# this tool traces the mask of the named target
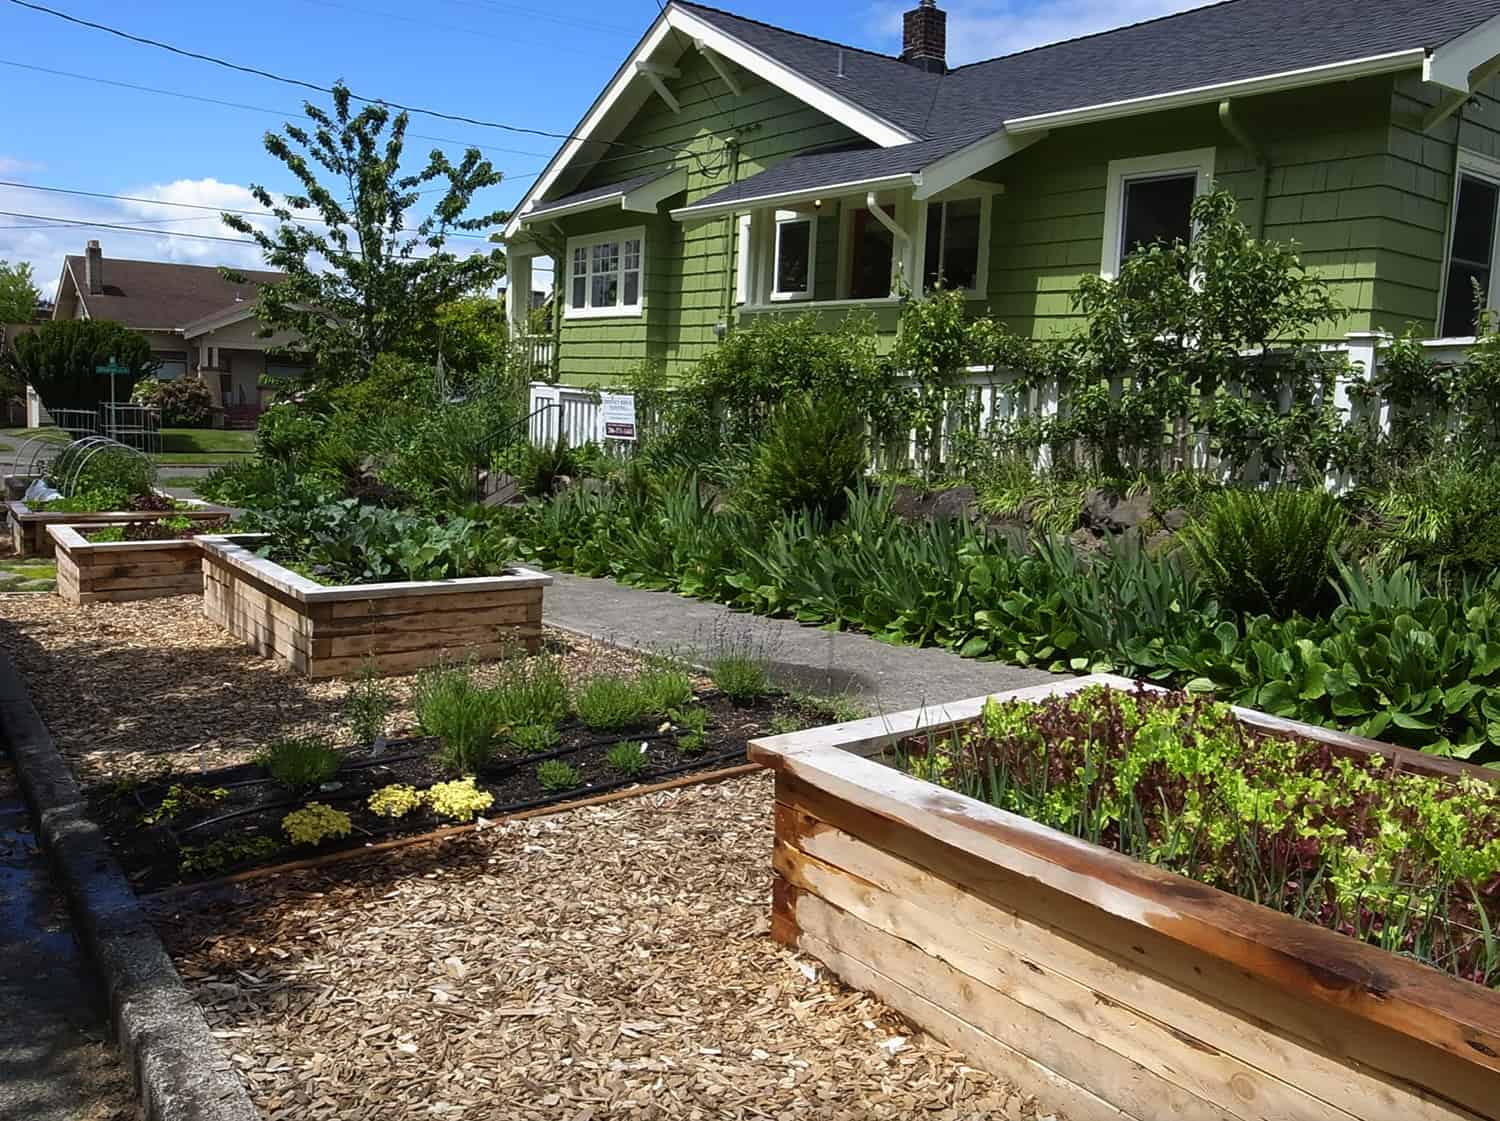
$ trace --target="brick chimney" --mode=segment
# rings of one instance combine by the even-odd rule
[[[88,294],[98,295],[103,293],[102,250],[98,240],[90,240],[87,244],[85,258],[85,275]]]
[[[917,7],[904,13],[902,61],[932,73],[946,73],[946,13],[937,7],[935,0],[920,0]]]

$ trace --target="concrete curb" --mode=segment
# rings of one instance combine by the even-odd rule
[[[75,921],[79,939],[103,984],[116,1037],[132,1066],[147,1121],[259,1121],[259,1115],[171,961],[98,826],[88,818],[80,790],[37,710],[11,658],[0,650],[0,736],[7,742],[24,796],[37,823],[38,834]]]

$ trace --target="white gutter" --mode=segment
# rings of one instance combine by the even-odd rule
[[[674,209],[669,213],[676,221],[690,221],[721,216],[763,207],[776,203],[794,204],[823,198],[891,189],[912,188],[921,184],[921,175],[917,172],[908,172],[892,176],[832,183],[813,188],[799,189],[740,198],[722,203],[700,204]]]
[[[1002,124],[1008,133],[1020,133],[1096,122],[1232,98],[1299,88],[1422,67],[1428,58],[1424,47],[1234,81],[1217,83],[1174,91],[1048,113],[1005,119]]]

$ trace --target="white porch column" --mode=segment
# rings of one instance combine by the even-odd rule
[[[528,333],[533,270],[532,263],[535,247],[528,245],[510,245],[506,249],[508,285],[506,303],[508,325],[513,338]]]

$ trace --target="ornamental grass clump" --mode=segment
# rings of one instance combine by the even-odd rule
[[[581,775],[575,767],[557,758],[545,761],[538,765],[536,773],[537,780],[543,789],[551,794],[573,789],[581,784]]]
[[[314,736],[285,737],[275,741],[256,756],[256,762],[264,768],[278,784],[295,793],[316,787],[329,780],[337,771],[340,765],[340,756],[322,737]]]
[[[550,750],[560,742],[561,737],[556,727],[552,725],[524,725],[512,729],[509,734],[509,742],[515,749],[524,754],[536,754]]]
[[[441,738],[440,762],[449,773],[459,776],[473,774],[488,763],[495,753],[500,707],[497,693],[478,684],[466,668],[437,667],[422,672],[415,687],[413,706],[423,733]]]
[[[344,701],[345,714],[356,741],[362,744],[371,743],[383,735],[388,720],[396,705],[395,695],[381,682],[379,671],[373,659],[365,658],[355,682]]]
[[[634,777],[649,768],[648,746],[646,742],[627,741],[616,745],[609,750],[606,757],[611,768],[628,777]]]
[[[589,678],[577,689],[574,699],[574,708],[579,718],[590,728],[598,730],[613,730],[641,723],[648,714],[647,708],[648,700],[637,680],[614,673],[606,673]]]
[[[688,705],[694,698],[692,678],[687,668],[675,659],[657,655],[649,659],[637,679],[637,686],[640,692],[642,705],[646,714],[652,716],[664,716],[671,711]]]
[[[1500,949],[1492,933],[1500,922],[1500,792],[1482,777],[1447,778],[1399,770],[1386,757],[1340,755],[1323,743],[1259,731],[1240,723],[1229,706],[1182,694],[1097,688],[1036,702],[989,702],[977,724],[962,733],[906,741],[896,756],[908,772],[1067,833],[1487,986],[1500,987]]]
[[[520,652],[504,659],[497,665],[495,681],[491,688],[494,694],[498,721],[502,726],[514,729],[529,726],[556,726],[568,712],[569,693],[561,658],[547,654],[530,655]]]

